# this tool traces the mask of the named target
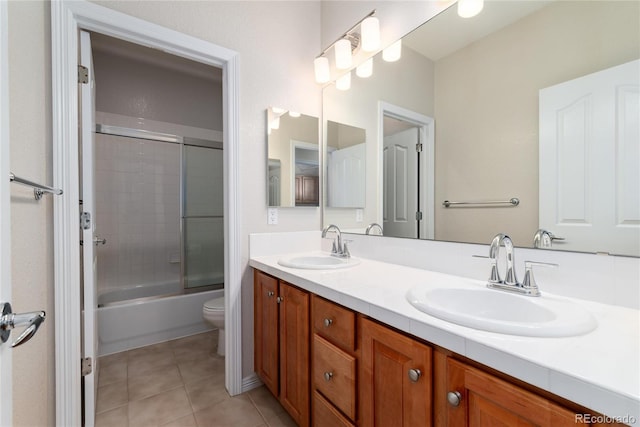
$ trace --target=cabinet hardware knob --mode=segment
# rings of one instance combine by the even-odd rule
[[[460,392],[456,391],[451,391],[447,393],[447,400],[451,406],[458,407],[462,399],[462,396]]]
[[[273,291],[269,291],[267,294],[268,297],[272,297],[274,296],[274,292]]]
[[[276,301],[279,305],[283,300],[284,298],[280,296],[279,295],[276,299]]]
[[[325,318],[324,321],[324,326],[326,327],[330,327],[332,325],[333,321],[333,320],[329,318]]]
[[[418,369],[409,369],[408,372],[408,374],[410,381],[414,382],[414,383],[418,381],[420,378],[422,374],[420,370]]]
[[[332,379],[333,375],[333,373],[331,372],[326,372],[325,371],[324,376],[325,381],[330,381]]]

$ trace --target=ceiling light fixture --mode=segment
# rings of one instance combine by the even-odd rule
[[[377,18],[373,16],[377,11],[375,9],[358,22],[324,50],[314,60],[315,82],[323,84],[331,80],[331,68],[328,52],[333,49],[334,66],[336,70],[349,70],[353,65],[353,55],[360,49],[364,52],[372,52],[378,50],[380,46],[380,33],[379,22]]]
[[[484,4],[484,0],[458,0],[457,11],[459,16],[465,18],[469,18],[475,16],[481,12],[483,8]]]

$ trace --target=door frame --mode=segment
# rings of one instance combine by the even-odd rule
[[[225,316],[226,331],[225,385],[231,396],[242,392],[241,339],[241,290],[240,223],[241,213],[238,192],[233,190],[239,186],[239,79],[238,56],[236,52],[188,35],[85,1],[60,1],[51,2],[52,74],[53,184],[65,190],[63,196],[54,199],[54,238],[56,417],[56,425],[81,425],[82,401],[81,397],[80,334],[80,266],[79,235],[78,100],[77,96],[78,34],[80,29],[93,31],[218,67],[223,69],[223,108],[225,236]]]
[[[419,130],[420,140],[423,145],[422,153],[425,157],[420,164],[420,175],[421,200],[418,208],[423,212],[423,221],[420,222],[419,227],[421,239],[434,239],[435,199],[435,155],[434,151],[435,139],[435,132],[434,119],[425,115],[382,101],[378,101],[378,160],[377,164],[378,170],[378,187],[381,194],[383,187],[383,177],[384,117],[386,116],[414,124]],[[379,224],[382,224],[383,198],[380,194],[378,201]]]
[[[11,277],[11,261],[10,184],[7,178],[10,171],[9,157],[10,153],[9,87],[8,42],[8,2],[0,1],[0,177],[5,177],[0,180],[0,302],[10,302],[12,290]],[[12,379],[13,375],[12,364],[12,353],[9,341],[0,345],[0,425],[5,426],[13,425],[13,418]]]

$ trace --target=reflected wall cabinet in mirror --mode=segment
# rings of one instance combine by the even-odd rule
[[[268,131],[267,140],[267,206],[272,207],[284,207],[319,206],[320,184],[319,161],[320,157],[319,146],[319,122],[318,118],[271,106],[267,111],[267,127]]]
[[[448,8],[403,38],[401,56],[396,62],[385,62],[380,53],[373,58],[373,75],[367,78],[352,77],[351,90],[339,91],[332,83],[323,90],[323,125],[328,153],[333,150],[328,129],[337,122],[362,129],[365,138],[364,202],[343,200],[339,208],[328,203],[324,213],[324,226],[333,223],[345,230],[363,233],[370,222],[382,224],[384,236],[407,237],[487,244],[496,233],[507,232],[517,246],[640,256],[640,2],[634,1],[526,1],[488,1],[479,15],[468,19],[458,17],[455,6]],[[356,210],[347,208],[362,208],[363,221],[356,221]]]

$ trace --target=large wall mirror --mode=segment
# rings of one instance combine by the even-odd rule
[[[475,18],[461,19],[452,6],[403,38],[401,59],[386,63],[379,54],[373,58],[373,75],[367,79],[353,76],[351,90],[341,91],[331,84],[323,91],[323,118],[325,130],[330,121],[363,129],[366,138],[365,203],[361,210],[325,206],[324,225],[334,223],[346,231],[364,233],[369,223],[381,224],[385,236],[420,238],[487,244],[496,233],[507,232],[517,246],[640,256],[640,95],[638,81],[640,73],[640,2],[620,1],[490,1]]]
[[[272,207],[319,207],[320,183],[319,119],[315,117],[276,107],[270,107],[267,111],[267,150],[268,154],[267,165],[267,206]]]

